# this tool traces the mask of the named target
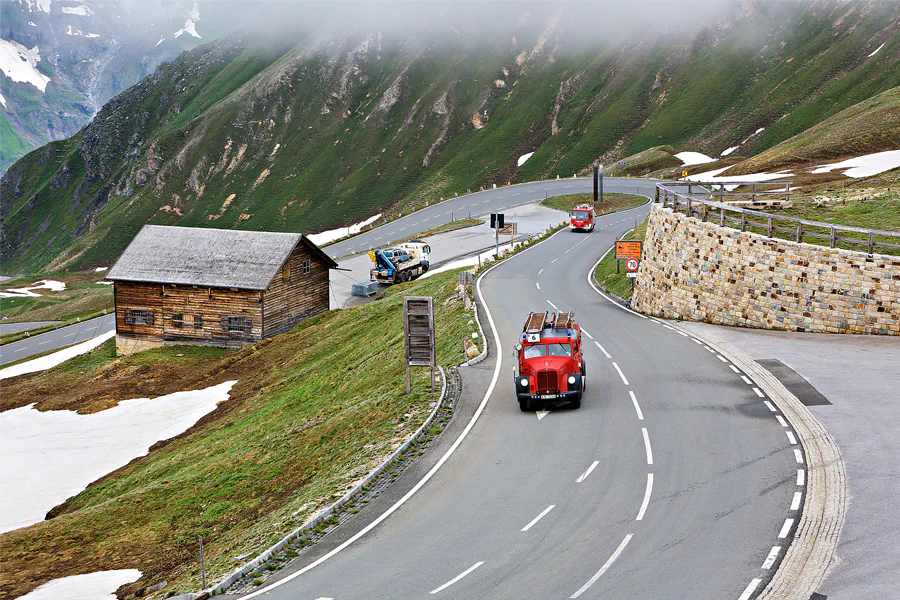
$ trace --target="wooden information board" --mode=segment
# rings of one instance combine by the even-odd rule
[[[405,352],[407,393],[411,392],[411,383],[410,366],[428,366],[431,370],[431,390],[434,391],[435,351],[433,297],[404,297],[404,309],[403,313],[405,341]]]

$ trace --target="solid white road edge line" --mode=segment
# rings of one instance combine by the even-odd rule
[[[588,468],[585,472],[580,475],[576,481],[576,483],[580,483],[584,481],[598,465],[600,461],[594,461]]]
[[[524,527],[520,530],[523,532],[526,532],[551,511],[556,505],[550,505]]]
[[[642,432],[647,456],[647,465],[653,465],[653,458],[651,446],[648,432],[647,428],[642,428]]]
[[[648,473],[647,484],[643,501],[636,519],[638,521],[642,520],[648,507],[651,496],[653,485],[653,473]]]
[[[439,587],[431,591],[430,594],[436,594],[441,591],[449,587],[455,583],[462,579],[475,570],[484,564],[484,561],[480,561],[456,577]]]
[[[761,567],[762,569],[767,570],[771,568],[778,556],[781,550],[781,546],[773,546],[766,558]]]
[[[619,556],[628,544],[633,536],[633,533],[628,533],[618,547],[606,562],[595,575],[570,597],[570,600],[576,599],[593,585],[609,568]]]
[[[622,305],[614,301],[606,294],[599,289],[594,283],[592,279],[592,276],[597,266],[609,253],[614,248],[611,246],[592,267],[588,272],[587,276],[587,280],[589,284],[594,290],[596,292],[612,304],[626,311],[643,319],[648,319],[648,317]]]
[[[738,600],[748,600],[752,595],[760,584],[762,580],[759,578],[754,578],[750,583],[741,595]]]
[[[618,373],[624,384],[628,387],[629,383],[627,379],[620,368],[619,367],[616,362],[612,363]]]
[[[639,420],[643,420],[644,418],[640,407],[635,395],[633,391],[629,390],[629,394],[633,403],[635,409]]]
[[[611,359],[611,356],[604,348],[600,343],[595,341],[595,345],[599,348],[608,359]]]
[[[242,600],[248,600],[266,593],[298,577],[326,561],[348,547],[369,532],[386,519],[403,505],[431,479],[456,450],[467,436],[484,410],[488,401],[492,394],[499,377],[502,363],[502,349],[498,332],[487,304],[483,302],[484,310],[491,328],[497,349],[497,363],[490,383],[481,402],[469,422],[448,450],[422,478],[414,486],[383,513],[362,529],[347,540],[329,552],[303,568],[268,586],[262,588],[246,596]],[[483,273],[476,281],[476,291],[478,296],[483,299],[480,286],[482,280],[490,271],[507,261],[503,261],[492,266]],[[527,251],[514,255],[510,260],[525,254]]]

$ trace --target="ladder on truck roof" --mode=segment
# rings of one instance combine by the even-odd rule
[[[574,311],[563,312],[561,311],[554,315],[553,324],[553,328],[558,329],[569,329],[574,322]]]
[[[523,331],[527,333],[539,333],[543,330],[547,317],[548,312],[531,312],[528,316]]]

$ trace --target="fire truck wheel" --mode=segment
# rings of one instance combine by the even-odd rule
[[[573,409],[577,409],[581,407],[582,394],[579,394],[576,398],[576,399],[572,401],[572,407]]]
[[[523,412],[529,412],[528,400],[520,400],[519,402],[520,410]]]

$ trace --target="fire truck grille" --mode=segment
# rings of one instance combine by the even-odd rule
[[[539,372],[537,375],[538,391],[543,392],[554,391],[558,389],[557,373],[554,371],[546,371],[544,372]]]

